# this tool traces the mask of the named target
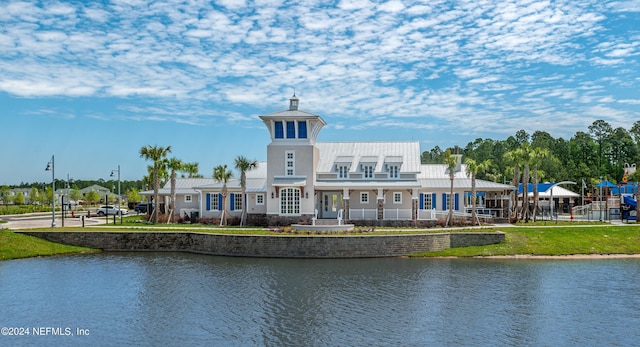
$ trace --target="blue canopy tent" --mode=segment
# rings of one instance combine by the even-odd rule
[[[556,183],[538,183],[537,188],[538,192],[543,192],[547,191],[550,187],[554,185]],[[527,192],[529,193],[533,192],[533,185],[532,183],[528,183],[527,188]],[[523,188],[523,185],[520,183],[518,186],[518,192],[521,196]]]
[[[596,187],[608,188],[612,188],[617,187],[617,185],[607,180],[601,182],[597,184],[596,183]]]

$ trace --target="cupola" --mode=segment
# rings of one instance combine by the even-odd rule
[[[298,106],[299,100],[296,96],[294,91],[294,93],[293,95],[290,99],[290,104],[289,111],[293,111],[298,110]]]

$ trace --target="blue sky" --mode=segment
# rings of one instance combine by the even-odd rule
[[[56,178],[105,179],[120,164],[123,179],[141,179],[149,163],[139,157],[139,149],[146,145],[172,146],[175,158],[200,163],[200,173],[210,178],[214,165],[231,165],[238,154],[265,161],[269,134],[257,116],[286,109],[295,89],[302,110],[322,116],[328,124],[320,134],[319,141],[419,141],[423,151],[435,147],[463,146],[477,138],[504,139],[523,128],[530,134],[539,129],[566,140],[598,119],[629,129],[640,114],[640,1],[541,1],[365,1],[283,1],[275,0],[171,1],[17,1],[0,1],[0,184],[51,180],[46,164],[55,154]]]

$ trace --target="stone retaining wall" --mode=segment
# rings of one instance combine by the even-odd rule
[[[224,256],[301,258],[351,258],[374,257],[393,257],[429,251],[437,251],[449,248],[500,243],[505,240],[505,234],[500,232],[492,233],[448,233],[405,235],[362,236],[279,236],[218,234],[191,232],[118,232],[100,231],[84,232],[56,231],[20,231],[20,233],[37,237],[58,243],[102,249],[106,251],[179,251]]]

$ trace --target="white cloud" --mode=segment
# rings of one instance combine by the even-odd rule
[[[245,106],[250,115],[253,107],[282,106],[294,87],[304,95],[303,104],[314,112],[336,120],[349,118],[335,128],[382,126],[404,128],[434,126],[434,120],[455,130],[460,116],[474,129],[489,129],[496,124],[504,125],[507,132],[520,125],[538,126],[531,116],[558,118],[574,116],[597,103],[605,103],[612,109],[637,105],[631,97],[614,97],[616,88],[632,88],[638,84],[638,32],[615,35],[604,20],[615,22],[615,16],[631,16],[617,12],[602,14],[607,8],[596,1],[572,2],[529,1],[459,2],[435,1],[424,4],[410,1],[373,2],[342,0],[335,7],[311,0],[291,5],[278,1],[245,2],[228,0],[213,6],[207,2],[179,2],[114,1],[107,4],[53,3],[42,6],[15,1],[0,7],[0,76],[0,91],[19,96],[81,96],[149,98],[161,107],[157,109],[129,110],[129,116],[154,111],[159,119],[202,125],[203,119],[190,114],[175,119],[163,113],[176,103],[202,111],[210,101]],[[241,113],[221,110],[232,121],[245,119]],[[611,7],[616,11],[630,3],[618,3]],[[595,70],[613,79],[598,79]]]

